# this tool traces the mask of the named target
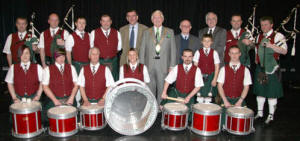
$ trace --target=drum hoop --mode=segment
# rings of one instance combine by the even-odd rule
[[[156,100],[156,99],[149,88],[144,85],[142,85],[138,83],[124,83],[124,84],[115,86],[110,88],[107,93],[110,94],[106,96],[104,110],[104,114],[106,119],[108,119],[110,110],[112,104],[111,102],[109,106],[109,102],[106,101],[112,101],[113,99],[112,95],[114,95],[110,93],[117,93],[118,90],[124,88],[124,87],[133,86],[138,87],[145,90],[147,93],[151,93],[147,96],[151,98],[154,99],[152,106],[153,109],[150,114],[148,122],[148,126],[146,126],[142,129],[130,131],[126,131],[115,128],[113,122],[109,120],[106,120],[108,125],[115,131],[123,135],[137,135],[142,133],[148,130],[154,123],[157,117],[158,110],[158,106]],[[126,81],[136,81],[136,79],[135,79],[125,78],[127,79],[119,80],[123,82]],[[142,93],[145,97],[146,96],[148,95]],[[115,83],[118,84],[120,84],[119,81]],[[140,82],[142,82],[141,80]],[[147,123],[145,124],[147,125]],[[150,120],[151,119],[153,120]]]
[[[196,108],[196,105],[201,105],[199,104],[194,104],[192,107],[192,111],[195,113],[203,115],[217,115],[222,113],[222,109],[219,105],[211,103],[202,103],[200,104],[211,105],[218,106],[219,109],[214,110],[210,111]]]
[[[182,115],[188,113],[189,109],[185,104],[181,104],[181,103],[174,102],[173,104],[179,105],[183,105],[187,108],[184,110],[172,110],[165,107],[167,106],[163,106],[163,111],[170,114],[178,115]]]
[[[104,107],[99,109],[84,109],[81,107],[83,106],[79,107],[79,111],[84,114],[97,114],[105,112],[104,111]],[[90,103],[93,105],[98,104],[96,103]]]
[[[237,118],[247,118],[254,117],[254,112],[249,108],[246,108],[251,111],[251,113],[234,113],[228,110],[231,108],[227,108],[229,109],[226,109],[226,114],[229,116]],[[240,109],[245,108],[247,107],[232,107],[235,108],[239,108]]]
[[[39,101],[38,103],[39,105],[32,108],[18,109],[12,108],[13,103],[12,105],[10,105],[9,109],[11,113],[16,114],[27,114],[39,111],[43,110],[42,109],[42,107]]]
[[[77,108],[74,107],[75,108],[75,111],[70,113],[64,114],[54,114],[49,112],[50,110],[51,109],[56,107],[53,107],[51,108],[47,111],[47,114],[48,118],[57,119],[66,119],[71,118],[77,115],[77,110],[78,112]],[[70,106],[63,105],[59,106],[55,106],[58,107],[72,107],[74,106]]]

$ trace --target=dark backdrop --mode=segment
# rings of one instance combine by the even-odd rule
[[[41,31],[48,28],[47,20],[49,13],[54,12],[59,13],[61,21],[66,14],[68,9],[75,3],[75,16],[85,16],[87,20],[87,31],[90,31],[95,28],[99,27],[99,17],[105,13],[111,15],[113,20],[113,24],[112,26],[118,29],[126,23],[125,14],[130,9],[136,9],[139,14],[139,21],[148,26],[152,25],[150,20],[151,14],[154,10],[159,9],[163,11],[165,18],[164,25],[174,29],[175,33],[179,33],[179,22],[183,19],[189,19],[192,23],[192,34],[197,35],[197,31],[201,28],[205,27],[205,15],[209,10],[218,14],[218,25],[227,29],[230,29],[230,18],[233,13],[241,13],[244,21],[243,26],[247,24],[247,19],[252,11],[252,7],[256,2],[258,5],[256,15],[256,22],[258,18],[265,15],[273,16],[275,20],[275,29],[279,24],[287,16],[292,8],[297,4],[298,0],[287,0],[283,1],[267,0],[260,0],[256,1],[252,0],[105,0],[107,1],[101,0],[1,0],[0,27],[0,34],[1,66],[7,65],[5,54],[2,53],[6,38],[11,32],[15,32],[15,18],[18,16],[24,16],[29,18],[32,12],[36,12],[36,19],[35,24],[38,30]],[[289,68],[296,64],[296,61],[299,55],[293,58],[288,55],[281,58],[282,66]],[[298,26],[298,30],[300,27],[300,19],[297,20]],[[299,34],[298,39],[297,47],[300,47]],[[296,69],[299,68],[300,65],[296,65]],[[292,24],[287,25],[291,28]],[[290,21],[291,24],[294,21]]]

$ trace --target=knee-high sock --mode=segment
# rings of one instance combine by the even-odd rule
[[[77,107],[80,107],[80,103],[81,97],[80,90],[78,90],[76,95],[75,96],[76,101],[77,103]]]
[[[269,114],[273,116],[275,112],[277,103],[277,99],[275,98],[268,98],[269,112]]]
[[[261,96],[257,96],[257,102],[258,114],[262,116],[263,116],[263,111],[265,100],[266,98]]]

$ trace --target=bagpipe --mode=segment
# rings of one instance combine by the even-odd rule
[[[35,16],[35,12],[33,12],[31,16],[30,26],[29,33],[32,35],[28,36],[30,37],[26,39],[25,44],[27,46],[30,48],[31,57],[31,61],[32,59],[33,63],[37,63],[36,55],[36,51],[33,50],[33,45],[38,45],[39,41],[39,40],[35,33],[38,33],[36,34],[40,35],[40,32],[35,28],[34,24]]]
[[[68,26],[74,33],[75,26],[74,25],[74,6],[76,5],[72,5],[66,14],[63,21],[64,21],[62,25],[59,29],[59,31],[55,34],[51,43],[50,49],[52,57],[53,59],[54,57],[54,53],[57,49],[62,48],[63,48],[65,47],[57,44],[57,39],[63,39],[62,36],[64,33],[64,25]],[[68,18],[71,12],[72,16],[72,25],[71,27],[68,23]],[[66,38],[65,36],[64,38]]]

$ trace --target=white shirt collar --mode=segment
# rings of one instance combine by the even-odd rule
[[[210,30],[212,30],[212,34],[213,33],[216,27],[216,26],[212,28],[209,28],[208,30],[208,34]]]
[[[93,66],[95,66],[95,68],[97,71],[100,65],[100,63],[98,63],[95,65],[93,65],[91,62],[90,64],[90,68],[93,69]]]
[[[155,25],[154,28],[155,34],[157,30],[159,29],[160,32],[162,32],[162,26],[161,26],[157,28]]]
[[[183,63],[183,66],[184,70],[186,66],[187,66],[189,71],[192,66],[192,63],[191,63],[187,65],[186,65],[187,64]]]
[[[130,68],[135,67],[136,68],[138,63],[137,63],[134,65],[130,63],[129,62]]]
[[[229,62],[229,65],[232,69],[233,67],[231,66],[235,65],[231,62]],[[239,64],[235,64],[237,65],[236,69],[238,69],[241,65],[241,63],[237,63]]]
[[[55,64],[59,70],[61,66],[64,68],[64,63],[62,64],[61,65],[56,62],[55,63]]]
[[[189,38],[189,34],[185,34],[181,33],[182,38],[185,39],[186,36],[188,40]]]
[[[237,30],[231,29],[232,34],[235,36],[237,31],[238,35],[240,34],[241,28],[240,28]]]
[[[21,66],[24,70],[25,66],[26,64],[27,69],[29,69],[31,62],[29,60],[27,63],[21,62]]]
[[[103,30],[104,36],[106,31],[108,32],[108,36],[111,30],[111,28],[110,28],[107,30],[106,30],[101,27],[102,32]]]
[[[206,49],[207,51],[208,49],[208,54],[210,52],[211,48],[210,47],[208,48],[203,47],[204,53]]]
[[[138,28],[138,21],[137,23],[133,25],[129,24],[130,25],[130,29],[132,29],[133,26],[135,30],[136,29]]]
[[[271,31],[268,31],[266,35],[269,36],[273,33],[273,29],[269,30]]]
[[[23,31],[25,32],[18,32],[19,37],[20,35],[21,33],[23,37],[24,38],[27,33],[27,31]]]
[[[85,31],[79,31],[77,28],[75,31],[77,35],[81,35],[81,33],[85,33]]]
[[[52,34],[53,29],[56,33],[58,31],[59,27],[54,28],[50,27],[50,31]]]

